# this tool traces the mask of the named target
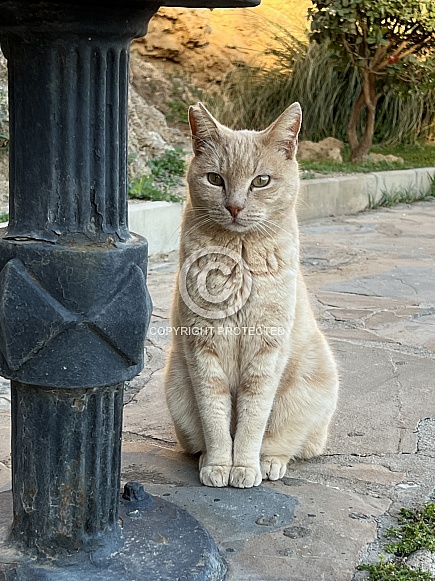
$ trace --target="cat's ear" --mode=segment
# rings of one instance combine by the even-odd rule
[[[295,102],[286,109],[264,132],[269,142],[277,144],[279,148],[283,150],[286,155],[289,159],[294,159],[296,154],[298,141],[298,135],[300,130],[302,119],[302,110],[299,103]]]
[[[212,142],[216,140],[220,125],[219,123],[211,114],[202,103],[199,102],[195,105],[189,107],[189,111],[188,113],[191,132],[193,150],[196,155],[204,151]]]

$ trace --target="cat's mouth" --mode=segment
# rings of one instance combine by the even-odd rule
[[[226,225],[226,229],[230,230],[231,231],[242,232],[247,230],[248,229],[247,227],[234,222],[230,223],[231,224]]]
[[[246,215],[240,215],[240,213],[231,214],[223,213],[221,209],[217,210],[219,211],[210,212],[209,217],[212,221],[220,227],[228,231],[240,233],[248,231],[255,227],[255,220],[250,219],[250,217]]]
[[[245,232],[251,229],[253,224],[249,223],[246,223],[245,219],[244,221],[237,219],[239,218],[235,218],[230,221],[222,225],[227,229],[233,232]]]

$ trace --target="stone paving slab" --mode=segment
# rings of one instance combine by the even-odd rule
[[[124,441],[123,464],[123,475],[126,480],[137,479],[147,482],[146,487],[150,493],[161,495],[187,509],[208,528],[230,565],[228,580],[244,581],[245,579],[266,581],[305,580],[328,579],[338,581],[350,579],[362,544],[369,543],[376,535],[376,517],[386,512],[391,504],[391,500],[380,495],[357,492],[323,482],[312,482],[310,474],[297,469],[302,463],[294,464],[283,481],[260,486],[265,501],[260,505],[253,490],[209,489],[200,486],[196,460],[172,448],[165,448],[154,441]],[[205,508],[203,498],[204,494],[213,501]],[[289,519],[289,512],[296,502],[295,517]],[[392,482],[401,481],[403,475],[397,472]],[[354,480],[358,476],[352,475],[349,479]],[[277,503],[276,492],[280,495]],[[270,517],[269,525],[265,517]]]

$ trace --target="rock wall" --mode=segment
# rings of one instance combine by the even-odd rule
[[[273,36],[279,34],[279,30],[287,30],[298,37],[304,37],[307,27],[307,11],[312,2],[308,0],[262,0],[261,5],[255,8],[231,9],[191,9],[161,8],[150,21],[147,36],[133,43],[133,50],[145,58],[161,60],[161,65],[171,71],[187,74],[191,79],[200,84],[219,82],[230,64],[245,63],[257,58],[263,62],[269,58],[262,53],[273,45]]]

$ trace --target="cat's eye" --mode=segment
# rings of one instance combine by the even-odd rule
[[[215,186],[221,186],[225,183],[224,182],[223,178],[218,174],[213,172],[209,172],[207,175],[207,178],[210,183]]]
[[[251,185],[255,187],[264,187],[270,183],[270,179],[271,179],[269,175],[258,175],[252,180]]]

